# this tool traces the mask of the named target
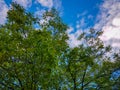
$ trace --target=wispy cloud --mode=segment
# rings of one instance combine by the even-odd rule
[[[12,1],[17,3],[24,7],[25,8],[27,8],[31,6],[32,4],[32,0],[12,0]]]
[[[42,15],[46,10],[44,7],[46,7],[49,9],[47,10],[52,10],[50,9],[54,7],[58,12],[59,10],[59,12],[61,15],[63,11],[62,2],[61,0],[36,0],[35,3],[40,4],[42,6],[43,6],[43,8],[37,7],[37,11],[35,11],[35,15],[40,16],[41,18]]]
[[[86,15],[87,15],[88,11],[84,11],[83,13],[77,14],[77,18],[82,17]]]
[[[100,6],[100,12],[98,16],[97,17],[97,22],[94,27],[96,29],[100,29],[104,32],[102,36],[100,38],[104,41],[105,45],[111,45],[113,47],[120,47],[120,42],[116,42],[116,40],[120,39],[120,0],[104,0],[104,1]]]
[[[69,39],[67,42],[71,48],[78,47],[76,46],[80,45],[80,41],[78,40],[77,39],[81,33],[81,30],[75,31],[77,32],[73,33],[74,29],[71,25],[70,27],[67,31],[67,32]]]
[[[63,9],[62,6],[62,1],[60,0],[36,0],[35,3],[39,3],[41,6],[46,7],[49,9],[53,8],[53,7],[59,11],[61,11]]]
[[[77,29],[84,28],[86,25],[87,24],[85,18],[83,18],[81,19],[76,21],[76,27]]]
[[[53,0],[37,0],[37,2],[41,4],[41,5],[45,7],[52,8],[53,6]]]
[[[90,19],[88,18],[89,14],[88,16],[87,11],[84,12],[80,14],[77,14],[77,20],[75,24],[76,24],[75,27],[70,26],[70,27],[67,31],[68,37],[69,35],[69,40],[67,41],[70,47],[72,48],[77,47],[82,44],[84,43],[84,39],[78,40],[78,38],[83,32],[84,31],[88,31],[89,29],[89,27],[87,25],[87,19]]]
[[[59,10],[60,17],[63,13],[62,1],[60,0],[38,0],[34,2],[36,3],[34,4],[41,4],[43,7],[43,8],[39,7],[37,7],[37,10],[35,12],[35,16],[39,17],[40,19],[40,24],[47,23],[47,20],[44,20],[42,16],[46,11],[46,8],[44,8],[45,7],[47,7],[48,12],[50,10],[52,10],[50,9],[54,7],[58,12]],[[51,18],[47,18],[48,20]]]
[[[58,10],[61,10],[62,8],[62,1],[60,0],[53,0],[54,7]]]
[[[5,2],[3,1],[5,0],[0,0],[0,24],[4,24],[5,23],[7,14],[8,8]]]
[[[42,16],[45,12],[45,10],[43,9],[39,9],[39,7],[35,13],[35,16],[42,18]]]
[[[75,27],[74,29],[71,25],[70,27],[66,32],[69,38],[69,40],[67,42],[71,48],[77,47],[82,44],[86,45],[85,44],[85,42],[84,38],[80,39],[81,40],[78,40],[79,36],[85,31],[87,33],[89,29],[89,28],[82,29],[80,28],[75,31]]]
[[[70,26],[70,27],[67,31],[68,37],[69,35],[69,40],[67,41],[71,48],[76,47],[84,43],[84,38],[80,40],[78,40],[78,38],[83,32],[84,31],[88,32],[86,31],[88,31],[90,27],[88,25],[87,21],[92,18],[93,18],[91,14],[90,16],[87,11],[82,12],[84,13],[78,14],[77,15],[77,20],[75,24],[75,27]]]
[[[7,10],[8,12],[9,8],[5,2],[4,0],[0,0],[0,24],[4,24],[6,20],[7,14]],[[12,0],[12,2],[15,2],[21,5],[25,8],[27,8],[31,6],[32,4],[32,0]]]

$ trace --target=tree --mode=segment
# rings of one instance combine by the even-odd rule
[[[64,24],[60,17],[58,13],[55,9],[51,9],[51,10],[44,13],[42,18],[34,17],[34,15],[29,12],[27,12],[24,8],[17,4],[13,2],[12,7],[8,12],[7,21],[5,25],[0,25],[0,89],[11,90],[39,90],[37,89],[62,90],[70,89],[75,90],[87,90],[85,89],[94,90],[107,90],[107,89],[111,90],[119,87],[120,80],[119,77],[114,77],[114,73],[119,69],[119,54],[117,53],[112,56],[107,55],[111,50],[111,46],[104,46],[103,42],[101,41],[99,37],[103,32],[92,29],[84,32],[80,35],[79,39],[81,43],[78,47],[70,48],[66,41],[69,39],[66,33],[67,28],[68,28],[66,24]],[[37,29],[35,27],[36,23],[41,28]],[[44,23],[40,23],[39,19],[43,19]],[[115,60],[115,62],[110,62],[111,58]]]
[[[89,90],[87,89],[94,90],[112,90],[116,81],[112,80],[111,80],[114,69],[118,67],[120,65],[116,65],[116,63],[115,62],[111,62],[112,56],[110,56],[107,54],[111,51],[111,47],[109,46],[104,46],[103,42],[101,41],[99,37],[102,33],[102,31],[99,31],[92,29],[86,32],[85,30],[81,35],[80,35],[78,39],[80,40],[82,44],[79,45],[79,47],[76,47],[68,50],[67,52],[68,52],[65,57],[65,61],[64,61],[66,76],[65,74],[67,88],[70,88],[74,90]]]
[[[12,3],[12,9],[8,11],[7,23],[3,26],[2,25],[0,29],[0,33],[1,35],[0,40],[2,44],[0,47],[1,51],[0,56],[1,63],[0,65],[1,77],[0,88],[6,89],[25,90],[27,89],[34,90],[38,89],[40,87],[43,89],[48,89],[57,88],[58,86],[58,81],[54,78],[57,74],[57,67],[60,57],[60,55],[64,52],[64,48],[67,47],[67,43],[65,41],[67,38],[67,34],[66,36],[65,31],[68,27],[64,24],[63,24],[59,17],[60,16],[54,15],[53,19],[49,20],[49,26],[46,27],[45,25],[43,26],[38,30],[35,29],[34,25],[38,23],[38,19],[34,17],[31,13],[25,11],[25,9],[19,5],[15,3]],[[55,12],[51,11],[49,12],[55,14],[53,13]]]

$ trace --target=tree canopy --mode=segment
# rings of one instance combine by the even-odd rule
[[[108,54],[112,51],[110,46],[105,46],[103,42],[101,41],[99,37],[103,32],[99,30],[90,29],[89,31],[84,31],[80,35],[78,39],[82,42],[78,47],[70,48],[67,42],[69,39],[66,32],[69,27],[63,22],[59,16],[58,12],[54,9],[44,12],[43,17],[44,23],[40,23],[41,18],[35,17],[32,13],[28,12],[20,5],[13,2],[12,4],[12,8],[8,11],[7,16],[7,21],[5,25],[0,25],[0,89],[3,90],[119,90],[120,86],[120,79],[119,74],[115,74],[120,71],[120,64],[119,60],[120,58],[119,53],[112,54],[112,56]],[[39,25],[39,29],[36,29],[35,25]]]

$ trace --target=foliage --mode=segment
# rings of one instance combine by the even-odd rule
[[[31,13],[26,11],[23,7],[15,3],[12,3],[12,8],[8,12],[7,21],[5,25],[0,25],[0,89],[11,90],[36,90],[40,89],[47,90],[64,90],[68,89],[77,90],[111,90],[119,87],[119,82],[120,84],[119,77],[115,78],[112,76],[115,69],[119,68],[120,63],[118,63],[119,57],[118,53],[113,56],[109,56],[108,54],[111,50],[110,46],[104,46],[103,42],[98,38],[103,32],[92,29],[88,31],[90,32],[85,31],[80,35],[79,40],[84,42],[78,46],[74,48],[70,48],[66,41],[69,39],[66,33],[67,28],[68,28],[66,24],[64,24],[59,16],[57,11],[55,9],[51,9],[51,11],[46,11],[43,15],[44,24],[39,22],[39,18],[35,18]],[[36,23],[41,28],[37,29],[35,27]],[[114,59],[115,62],[111,62],[110,59]]]

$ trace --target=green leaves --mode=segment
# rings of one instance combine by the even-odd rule
[[[54,13],[53,20],[49,22],[49,24],[52,28],[51,29],[51,34],[49,30],[48,31],[49,27],[41,27],[41,29],[37,31],[34,27],[37,21],[33,16],[31,13],[27,12],[24,8],[19,5],[15,3],[12,3],[12,8],[8,11],[7,22],[5,25],[0,27],[0,45],[1,43],[0,50],[1,50],[0,55],[0,62],[1,60],[0,67],[0,71],[2,71],[2,73],[0,73],[1,76],[3,76],[0,80],[4,84],[0,84],[0,88],[6,89],[5,88],[9,89],[10,88],[18,90],[23,89],[28,89],[33,90],[38,89],[38,86],[42,86],[40,87],[44,89],[53,88],[58,88],[59,84],[59,82],[55,77],[59,78],[61,69],[58,65],[59,61],[60,63],[60,58],[62,54],[65,50],[64,50],[67,45],[65,36],[68,36],[65,34],[66,26],[66,25],[57,19],[61,19],[57,17]],[[7,79],[7,80],[4,79],[8,78]],[[4,85],[8,84],[7,85],[7,86]],[[64,28],[59,28],[62,27]]]
[[[71,89],[76,90],[80,89],[82,90],[89,89],[93,90],[100,89],[110,89],[114,87],[113,82],[119,82],[114,80],[110,80],[111,78],[111,74],[113,73],[115,68],[118,68],[120,63],[118,61],[114,62],[110,62],[111,59],[119,60],[119,54],[115,53],[113,57],[106,54],[111,51],[111,46],[104,46],[103,42],[101,41],[99,37],[102,33],[102,31],[98,31],[90,28],[90,31],[84,32],[80,35],[79,40],[84,40],[84,43],[78,46],[80,47],[70,48],[65,40],[69,39],[66,33],[67,25],[63,23],[58,13],[55,9],[51,9],[51,11],[47,11],[43,15],[43,20],[48,23],[42,24],[38,23],[40,19],[34,17],[31,13],[26,11],[23,7],[15,3],[12,3],[12,8],[8,12],[7,20],[6,24],[0,27],[0,89],[31,90],[36,90],[39,88],[47,90],[47,89],[51,90],[55,89],[56,90],[62,90]],[[36,23],[40,25],[40,29],[37,31],[35,27]],[[107,86],[112,85],[109,87]]]

